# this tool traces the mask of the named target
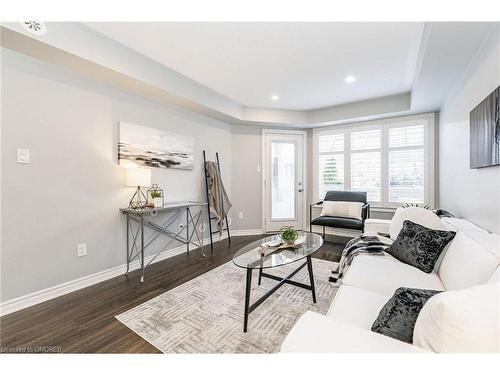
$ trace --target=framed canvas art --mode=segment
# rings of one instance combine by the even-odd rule
[[[477,168],[500,165],[500,85],[486,98],[470,112],[470,168]]]
[[[120,165],[127,167],[147,167],[166,168],[185,169],[189,170],[193,169],[194,163],[194,139],[190,137],[167,131],[149,127],[137,125],[125,122],[119,122],[119,129],[118,160]]]

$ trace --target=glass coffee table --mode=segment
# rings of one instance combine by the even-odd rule
[[[313,302],[316,303],[316,299],[311,255],[319,249],[323,245],[323,240],[320,235],[313,233],[300,233],[298,242],[303,238],[303,242],[296,248],[289,248],[279,249],[266,255],[261,255],[262,244],[272,241],[280,241],[277,235],[263,238],[247,245],[234,254],[233,259],[233,263],[237,266],[246,269],[246,287],[245,298],[244,321],[243,331],[247,333],[248,319],[248,315],[279,289],[282,285],[287,284],[306,289],[311,290]],[[259,270],[258,281],[258,285],[260,285],[262,277],[269,278],[278,281],[276,285],[250,305],[250,298],[252,275],[254,270]],[[305,262],[299,264],[297,268],[287,276],[283,278],[264,272],[265,270],[282,266],[306,259]],[[305,284],[291,280],[291,278],[307,265],[311,285]]]

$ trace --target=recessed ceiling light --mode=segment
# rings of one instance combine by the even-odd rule
[[[356,77],[352,75],[350,75],[346,77],[345,80],[346,83],[352,83],[356,81]]]
[[[40,36],[45,34],[47,30],[46,26],[44,22],[36,21],[24,21],[26,22],[21,22],[21,26],[22,25],[24,29],[33,34]]]
[[[272,95],[270,99],[271,99],[271,101],[275,102],[279,100],[280,99],[278,95]]]

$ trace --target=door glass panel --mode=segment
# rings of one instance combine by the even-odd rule
[[[291,219],[295,218],[295,171],[296,167],[295,162],[295,143],[279,142],[271,142],[271,219]]]

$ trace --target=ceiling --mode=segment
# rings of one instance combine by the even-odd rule
[[[237,23],[86,23],[50,22],[44,35],[33,35],[16,22],[0,25],[0,46],[58,65],[101,82],[113,85],[167,105],[174,105],[227,124],[244,125],[314,127],[392,117],[400,115],[439,111],[444,101],[460,88],[460,79],[472,71],[487,42],[499,31],[500,23],[471,22],[381,23]],[[352,84],[344,82],[350,74],[358,79]],[[279,95],[279,101],[271,101],[272,95]]]
[[[93,29],[130,48],[245,106],[300,110],[308,110],[408,92],[412,89],[423,31],[425,23],[239,23],[120,23],[105,22],[85,24]],[[350,84],[345,82],[345,78],[350,75],[356,76],[356,82]],[[280,99],[274,102],[270,98],[275,94]]]

